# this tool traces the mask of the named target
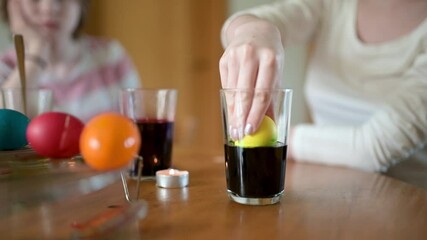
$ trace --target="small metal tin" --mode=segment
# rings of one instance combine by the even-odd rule
[[[156,184],[158,187],[165,188],[182,188],[188,186],[189,182],[189,172],[187,171],[183,171],[175,169],[167,169],[165,170],[160,170],[156,172]]]

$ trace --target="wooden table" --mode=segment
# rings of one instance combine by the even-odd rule
[[[175,156],[174,161],[177,168],[190,171],[190,187],[179,189],[165,189],[157,188],[154,181],[143,182],[141,186],[141,196],[148,204],[148,213],[144,219],[132,222],[124,228],[110,234],[111,239],[427,239],[427,191],[385,176],[348,169],[316,165],[288,163],[286,174],[285,195],[279,204],[267,206],[248,206],[235,203],[228,199],[226,191],[223,156],[193,155]],[[48,201],[18,210],[15,209],[8,214],[0,215],[0,239],[69,239],[73,230],[71,226],[72,222],[83,222],[102,212],[107,211],[109,206],[127,205],[119,178],[116,182],[101,190],[93,193],[71,195],[59,201]],[[1,194],[9,194],[17,189],[8,189]],[[131,188],[136,185],[131,183]]]

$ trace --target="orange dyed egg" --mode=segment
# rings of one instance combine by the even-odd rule
[[[96,116],[87,123],[80,137],[80,148],[81,154],[87,164],[94,169],[101,171],[106,171],[121,168],[129,164],[130,161],[136,158],[141,144],[141,138],[137,127],[131,120],[124,116],[116,113],[105,113]]]

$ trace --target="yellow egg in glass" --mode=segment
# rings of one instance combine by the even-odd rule
[[[241,147],[249,148],[274,146],[276,145],[277,137],[277,128],[274,121],[269,117],[265,115],[258,129],[254,133],[250,135],[246,135],[243,139],[239,141],[235,141],[235,145]]]

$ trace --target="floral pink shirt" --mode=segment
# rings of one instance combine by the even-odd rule
[[[45,88],[53,90],[54,96],[54,110],[69,113],[77,117],[86,122],[95,115],[103,112],[112,111],[119,111],[118,100],[118,93],[121,88],[141,87],[141,82],[131,60],[121,45],[116,41],[107,39],[84,36],[81,40],[84,50],[78,62],[71,67],[66,77],[59,79],[47,73],[41,76],[37,83],[38,87]],[[16,66],[16,58],[14,50],[10,50],[0,57],[0,85],[9,75]]]

